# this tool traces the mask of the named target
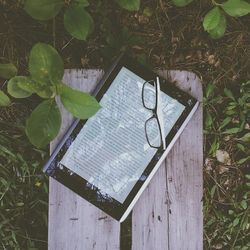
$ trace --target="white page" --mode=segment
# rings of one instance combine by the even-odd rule
[[[77,137],[67,151],[61,161],[62,164],[100,189],[99,191],[107,194],[121,203],[123,203],[137,181],[153,157],[157,150],[150,147],[147,142],[144,129],[145,121],[152,116],[152,112],[143,107],[141,95],[142,87],[145,80],[141,78],[123,66],[108,90],[100,101],[102,108],[91,118],[87,121]],[[165,134],[167,135],[185,108],[181,103],[161,92],[164,121]],[[150,128],[154,132],[154,128]]]

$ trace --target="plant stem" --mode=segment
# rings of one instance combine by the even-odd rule
[[[222,4],[217,3],[215,0],[211,0],[213,5],[217,6],[221,6]]]

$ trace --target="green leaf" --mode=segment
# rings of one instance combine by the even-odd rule
[[[65,108],[70,112],[76,117],[83,119],[86,119],[90,117],[96,113],[100,108],[100,104],[97,102],[95,98],[91,96],[87,93],[81,92],[77,90],[71,88],[66,85],[62,85],[62,92],[60,96],[62,102]]]
[[[206,98],[209,98],[214,92],[214,88],[215,88],[213,84],[211,83],[209,83],[206,89]]]
[[[8,96],[2,91],[0,89],[0,106],[8,106],[10,104],[10,100]]]
[[[229,15],[235,17],[240,17],[246,15],[250,13],[250,4],[248,2],[241,0],[227,0],[229,1],[225,2],[221,5],[224,11]]]
[[[56,94],[56,86],[52,85],[49,83],[42,84],[42,83],[37,82],[30,78],[29,78],[27,82],[23,82],[21,86],[20,87],[24,90],[28,92],[36,93],[36,94],[42,98],[51,98],[55,96]]]
[[[25,91],[32,93],[35,93],[42,98],[50,98],[55,96],[56,94],[55,90],[56,90],[55,86],[54,86],[50,84],[42,84],[31,79],[32,78],[27,77],[28,79],[28,81],[24,82],[19,87]]]
[[[209,154],[209,155],[213,155],[211,156],[215,157],[216,151],[219,149],[220,145],[219,141],[218,141],[216,137],[215,140],[213,142],[210,147]]]
[[[245,135],[238,139],[239,140],[245,142],[250,142],[250,132],[246,133]]]
[[[205,125],[206,129],[212,128],[211,127],[213,123],[213,119],[210,112],[208,111],[207,110],[206,115]]]
[[[226,88],[224,88],[224,94],[228,97],[233,100],[235,100],[234,96],[233,95],[232,91]]]
[[[22,89],[24,91],[28,93],[35,93],[39,96],[43,98],[50,98],[56,95],[54,86],[51,86],[53,85],[47,83],[43,84],[35,81],[33,80],[29,77],[23,77],[24,79],[19,82],[18,87]]]
[[[55,138],[59,131],[61,124],[61,115],[58,107],[54,99],[49,99],[51,100],[46,100],[39,104],[32,113],[30,117],[27,119],[26,126],[26,134],[32,144],[39,148],[43,147],[49,143],[49,142]]]
[[[232,119],[230,117],[226,117],[222,122],[219,128],[220,130],[226,126],[230,123]]]
[[[18,76],[13,78],[16,82],[17,87],[22,90],[26,93],[32,94],[35,93],[41,97],[44,98],[49,98],[53,96],[53,93],[51,89],[51,86],[43,85],[33,80],[29,77],[22,76]],[[14,93],[12,94],[10,89],[9,94],[15,97],[14,95],[15,95]],[[19,98],[23,98],[21,97],[16,97]],[[9,81],[10,82],[12,79]],[[9,87],[11,88],[12,86]],[[15,85],[14,83],[13,85]],[[17,91],[19,91],[18,89]],[[14,90],[15,92],[15,89]]]
[[[7,90],[10,95],[16,98],[25,98],[30,96],[33,92],[34,91],[28,91],[23,89],[22,86],[30,81],[28,77],[22,76],[15,76],[8,81]]]
[[[26,0],[24,6],[25,11],[33,18],[39,20],[47,20],[51,19],[57,15],[61,9],[64,4],[64,0]]]
[[[146,7],[145,7],[143,11],[143,15],[147,17],[151,17],[153,15],[154,11],[152,8]]]
[[[76,2],[82,6],[82,7],[86,7],[89,6],[89,2],[86,0],[75,0],[75,2]]]
[[[36,91],[35,93],[42,98],[51,98],[55,96],[55,92],[53,87],[49,86],[40,86]]]
[[[219,8],[219,7],[215,6],[217,7],[215,7],[207,13],[203,21],[203,24],[204,30],[209,32],[209,31],[214,29],[219,25],[221,17],[221,12]]]
[[[140,0],[115,0],[118,4],[121,7],[127,10],[132,11],[138,11],[140,8]]]
[[[0,77],[6,79],[10,79],[10,78],[15,76],[17,73],[17,69],[13,64],[9,63],[10,64],[0,64]]]
[[[218,186],[214,185],[211,190],[211,197],[213,200],[215,192],[217,187]]]
[[[47,44],[41,43],[36,43],[38,44],[34,45],[31,51],[29,61],[29,69],[32,79],[33,79],[38,82],[44,84],[56,83],[62,79],[64,72],[64,67],[63,62],[60,56],[55,49],[51,46]]]
[[[239,143],[236,144],[236,145],[238,149],[242,151],[243,152],[245,152],[245,146]]]
[[[240,220],[240,219],[236,217],[233,222],[233,226],[237,226],[239,224]]]
[[[65,28],[70,34],[72,36],[80,40],[86,40],[87,36],[93,31],[94,26],[94,22],[92,18],[86,10],[82,6],[72,5],[65,11],[64,18],[64,24]]]
[[[234,134],[239,132],[242,130],[239,128],[230,128],[232,129],[228,129],[223,132],[223,134]]]
[[[241,159],[236,163],[241,164],[242,164],[249,160],[250,159],[250,155],[249,157],[246,157]]]
[[[193,1],[194,0],[172,0],[172,1],[175,5],[179,7],[183,7],[187,5]]]
[[[217,39],[221,38],[224,34],[226,30],[227,23],[225,15],[221,12],[220,19],[220,20],[216,27],[215,28],[208,31],[211,37],[211,38],[216,39]]]

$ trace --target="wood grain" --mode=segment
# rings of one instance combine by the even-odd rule
[[[140,198],[134,208],[132,216],[132,250],[138,250],[202,250],[202,244],[202,164],[203,160],[202,121],[202,108],[201,105],[187,126],[162,165]],[[101,250],[107,249],[112,250],[120,248],[120,224],[50,177],[49,208],[49,250],[69,250],[73,249],[84,250],[96,249]],[[102,75],[102,70],[65,70],[64,81],[75,88],[87,91],[91,91]],[[202,86],[195,74],[184,71],[160,71],[159,74],[166,78],[170,77],[180,87],[201,101],[202,97]],[[60,106],[62,111],[63,123],[59,136],[51,144],[51,152],[72,121],[72,117]]]
[[[120,224],[108,216],[100,210],[77,195],[66,187],[50,177],[49,200],[49,225],[48,250],[92,250],[119,249],[120,228]],[[103,74],[101,70],[65,70],[64,82],[77,89],[85,91],[91,91]],[[58,100],[63,120],[61,129],[59,135],[51,144],[51,152],[74,119],[72,117],[63,107]]]
[[[194,116],[188,124],[168,155],[166,159],[149,185],[147,189],[140,198],[133,211],[132,218],[132,250],[187,250],[200,250],[203,248],[202,243],[203,220],[202,211],[202,174],[203,158],[202,119],[202,109],[201,104]],[[202,100],[202,86],[200,81],[195,74],[184,71],[159,71],[159,75],[174,82],[180,88],[189,93],[200,101]]]
[[[202,211],[203,177],[202,171],[203,165],[203,119],[202,104],[199,108],[174,147],[170,155],[166,159],[166,163],[168,174],[168,179],[167,179],[169,194],[169,200],[171,213],[169,216],[169,244],[172,248],[170,249],[182,250],[186,249],[191,250],[203,250],[203,216]],[[200,101],[202,101],[203,96],[201,83],[195,74],[183,71],[171,72],[171,77],[179,87],[192,95]]]

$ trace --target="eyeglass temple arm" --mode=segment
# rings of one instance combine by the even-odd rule
[[[164,117],[162,109],[163,108],[162,103],[161,96],[160,83],[158,75],[156,78],[157,92],[158,93],[157,96],[158,101],[157,99],[158,104],[157,107],[157,111],[156,111],[157,113],[160,125],[162,140],[163,146],[163,150],[167,149],[166,148],[165,134],[164,123]]]

